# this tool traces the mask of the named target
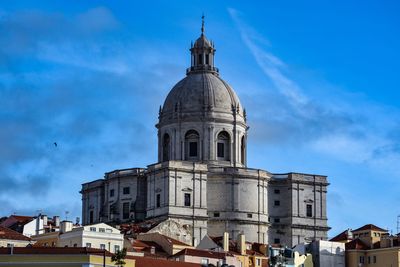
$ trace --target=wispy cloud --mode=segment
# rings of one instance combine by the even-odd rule
[[[255,136],[264,141],[272,140],[272,142],[294,142],[298,145],[308,146],[316,151],[344,161],[353,162],[378,162],[384,163],[387,159],[399,158],[398,139],[389,136],[388,132],[393,132],[400,124],[399,119],[400,111],[395,109],[360,99],[352,99],[350,103],[346,100],[327,93],[324,100],[315,100],[306,94],[304,89],[293,77],[290,73],[290,67],[285,64],[283,60],[270,52],[271,42],[261,35],[254,29],[245,23],[240,12],[230,7],[228,11],[236,25],[242,40],[249,50],[260,68],[282,96],[274,96],[281,104],[272,104],[271,109],[264,105],[266,97],[270,99],[274,92],[265,90],[265,96],[259,100],[264,116],[258,116],[255,120]],[[277,134],[278,138],[270,138]],[[392,117],[388,123],[388,116]]]

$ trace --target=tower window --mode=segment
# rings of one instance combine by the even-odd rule
[[[124,187],[123,189],[123,193],[124,195],[129,194],[130,194],[130,187]]]
[[[308,204],[306,206],[306,216],[308,217],[312,217],[313,216],[312,213],[312,205]]]
[[[206,57],[206,64],[209,65],[209,54],[207,54]]]
[[[189,157],[197,157],[197,142],[189,142]]]
[[[165,161],[167,161],[169,160],[170,148],[170,138],[168,134],[166,134],[168,133],[164,134],[163,139],[163,151],[162,149],[163,155],[162,154],[163,158],[162,160]]]
[[[113,190],[112,188],[110,191],[110,197],[113,197],[115,192],[114,188]]]
[[[241,139],[241,163],[244,164],[245,164],[245,139],[244,135]]]
[[[280,206],[280,201],[279,200],[275,200],[274,202],[274,206]]]
[[[202,56],[204,55],[200,54],[198,56],[198,64],[201,65],[203,64],[203,61],[202,58],[203,60]]]
[[[92,224],[94,221],[94,212],[92,209],[89,213],[89,224]]]
[[[191,194],[189,193],[185,193],[184,196],[184,206],[188,207],[191,206]]]
[[[124,204],[123,202],[123,219],[128,219],[129,217],[129,202],[125,202]]]
[[[276,194],[280,194],[280,190],[279,189],[275,189],[274,192]]]
[[[197,160],[199,155],[199,144],[200,140],[199,135],[195,130],[189,130],[185,135],[185,159],[188,160]]]
[[[225,157],[224,156],[224,143],[218,143],[217,146],[217,156],[221,158]]]
[[[217,159],[220,160],[228,161],[230,158],[229,159],[230,150],[229,152],[230,142],[230,138],[229,134],[225,131],[223,131],[219,133],[217,137]]]
[[[161,205],[161,196],[162,195],[158,194],[156,196],[156,206],[158,209]]]

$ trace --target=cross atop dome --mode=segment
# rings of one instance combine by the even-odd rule
[[[214,65],[214,56],[216,49],[214,48],[214,44],[207,39],[204,33],[205,29],[204,28],[204,15],[203,13],[202,18],[201,36],[196,40],[194,44],[192,43],[190,50],[191,52],[191,67],[187,69],[187,74],[194,72],[212,72],[218,74],[218,69]]]

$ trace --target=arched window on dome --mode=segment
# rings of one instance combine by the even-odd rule
[[[230,160],[230,138],[229,134],[225,131],[223,131],[219,133],[217,137],[217,160],[228,161]]]
[[[188,160],[198,160],[199,158],[199,144],[200,138],[198,132],[194,130],[189,130],[185,135],[185,159]]]
[[[245,145],[245,136],[242,136],[241,141],[241,162],[244,166],[245,164],[245,148],[246,150]]]
[[[163,137],[162,150],[163,155],[162,156],[163,161],[167,161],[170,160],[170,138],[168,134],[166,132]]]

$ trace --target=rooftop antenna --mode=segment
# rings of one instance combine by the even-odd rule
[[[65,211],[65,220],[68,221],[68,217],[69,211]]]

